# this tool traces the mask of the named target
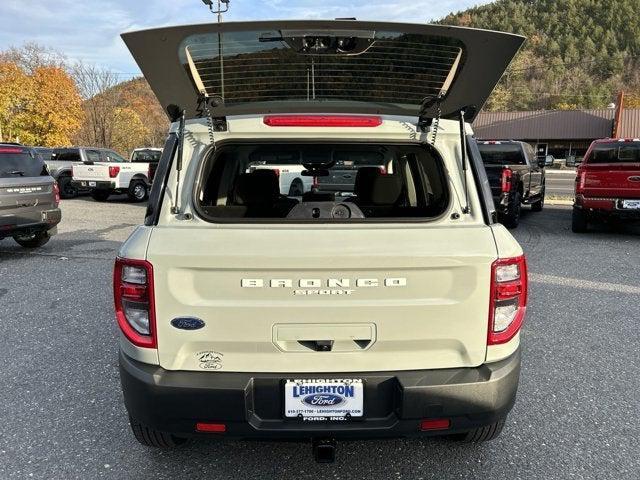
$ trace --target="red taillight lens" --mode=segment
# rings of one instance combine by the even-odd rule
[[[497,260],[492,264],[491,275],[491,291],[489,321],[488,345],[504,344],[514,338],[522,326],[525,317],[528,291],[527,265],[525,256]]]
[[[503,193],[507,193],[511,191],[512,185],[512,179],[513,173],[511,169],[507,168],[505,168],[502,173],[501,184],[501,188]]]
[[[583,193],[586,185],[586,170],[583,168],[579,168],[577,172],[576,183],[576,194],[580,194]]]
[[[280,169],[273,169],[273,170],[277,177],[280,177],[281,172]]]
[[[155,348],[157,344],[155,328],[155,308],[153,278],[153,267],[148,261],[117,258],[115,263],[113,280],[114,286],[114,299],[117,322],[122,332],[129,341],[137,346],[147,348]]]
[[[120,167],[116,166],[109,166],[109,177],[111,178],[116,178],[120,171]]]
[[[340,115],[273,115],[264,117],[264,124],[271,127],[377,127],[382,125],[382,118],[378,116],[362,116]]]
[[[59,205],[60,201],[60,191],[59,186],[57,182],[54,182],[53,188],[54,198],[54,203],[56,207]]]
[[[3,147],[1,148],[0,149],[0,153],[11,154],[20,154],[25,153],[24,149],[20,148],[10,147]]]

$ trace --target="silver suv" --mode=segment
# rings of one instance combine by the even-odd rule
[[[495,32],[431,25],[344,21],[280,21],[179,27],[126,34],[124,38],[155,93],[174,121],[153,184],[145,225],[138,228],[120,250],[114,273],[115,306],[120,332],[120,370],[125,402],[135,437],[146,446],[171,447],[190,437],[313,439],[317,461],[333,460],[334,439],[450,435],[470,441],[490,440],[499,434],[515,399],[520,369],[520,332],[527,305],[527,266],[521,247],[504,227],[496,223],[490,187],[470,125],[523,41],[523,37]],[[283,192],[278,178],[291,168],[312,181],[312,192]],[[354,181],[323,192],[321,180],[344,173],[346,165]]]
[[[13,237],[16,242],[26,248],[36,248],[45,245],[53,235],[57,234],[57,226],[61,219],[61,212],[58,207],[60,199],[58,185],[50,175],[46,166],[40,157],[30,148],[15,144],[0,144],[0,240],[7,237]]]

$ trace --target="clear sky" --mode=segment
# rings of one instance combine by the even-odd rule
[[[71,60],[81,60],[116,70],[126,77],[137,73],[138,69],[130,57],[119,36],[122,32],[157,26],[196,23],[204,23],[215,20],[201,0],[0,0],[0,17],[2,24],[0,31],[0,50],[10,46],[19,46],[26,42],[34,42],[51,47],[61,52]],[[403,21],[419,23],[440,18],[450,12],[463,10],[471,6],[489,2],[480,0],[410,0],[231,0],[231,10],[225,17],[226,21],[273,19],[355,17],[364,20]]]

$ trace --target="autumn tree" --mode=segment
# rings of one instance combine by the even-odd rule
[[[32,97],[32,90],[31,79],[19,66],[12,62],[6,61],[0,63],[0,141],[10,141],[18,139],[23,132],[24,113]]]

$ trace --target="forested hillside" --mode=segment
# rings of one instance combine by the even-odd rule
[[[486,106],[490,110],[509,110],[555,108],[603,108],[615,100],[617,91],[624,89],[629,93],[628,105],[640,107],[640,0],[499,0],[494,3],[447,16],[440,23],[512,32],[526,36],[528,41]]]

